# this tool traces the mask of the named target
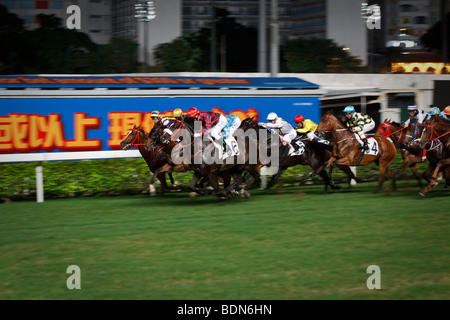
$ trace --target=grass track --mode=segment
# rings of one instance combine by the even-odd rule
[[[251,199],[246,200],[238,198],[223,202],[210,195],[191,199],[186,193],[173,193],[154,198],[144,195],[133,196],[50,200],[43,203],[25,202],[0,204],[0,280],[2,284],[0,299],[151,299],[166,300],[189,299],[277,299],[290,300],[313,299],[450,299],[449,204],[448,190],[439,185],[427,198],[419,198],[415,181],[399,181],[399,191],[373,194],[374,183],[363,183],[322,196],[322,185],[280,188],[267,191],[253,190]],[[73,263],[81,268],[81,290],[68,290],[66,268]],[[377,264],[381,270],[381,290],[368,290],[366,268]]]

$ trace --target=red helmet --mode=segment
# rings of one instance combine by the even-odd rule
[[[193,107],[191,108],[187,111],[187,115],[188,117],[192,117],[196,116],[199,112],[197,108]]]
[[[296,123],[304,121],[304,117],[301,115],[297,115],[294,120],[295,124]]]

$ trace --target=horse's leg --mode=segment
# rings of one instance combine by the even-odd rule
[[[272,176],[268,184],[267,185],[266,189],[268,189],[274,185],[277,181],[280,176],[285,172],[287,168],[279,168],[276,174]]]
[[[162,172],[157,170],[158,174],[157,175],[158,180],[161,182],[160,188],[161,194],[163,194],[165,189],[170,189],[170,188],[167,184],[165,176],[165,172]]]
[[[154,186],[157,174],[156,172],[152,174],[152,177],[150,181],[149,188],[149,194],[152,196],[156,195],[156,190],[155,186]]]
[[[249,172],[252,177],[249,182],[247,182],[243,188],[241,190],[241,197],[249,198],[250,197],[250,193],[246,190],[252,189],[251,188],[260,181],[259,169],[256,168],[258,167],[252,166],[248,167],[247,168],[248,173]]]
[[[335,166],[334,165],[337,159],[333,156],[328,160],[326,167],[327,167],[327,168],[331,166]]]
[[[200,177],[196,172],[194,172],[193,177],[190,183],[189,187],[191,191],[189,195],[191,196],[189,197],[195,197],[198,193],[197,182],[199,181]]]
[[[226,197],[222,197],[220,193],[218,178],[214,173],[210,172],[209,172],[208,176],[211,184],[213,188],[215,193],[218,197],[222,199],[226,199]]]
[[[423,174],[422,173],[422,177],[428,182],[426,183],[430,183],[430,176],[431,174],[434,170],[436,166],[436,163],[429,162],[429,164],[427,168]]]
[[[420,186],[422,186],[422,183],[421,178],[415,165],[418,161],[414,157],[405,155],[403,158],[403,162],[400,168],[396,174],[395,175],[395,179],[398,180],[401,174],[408,166],[413,173]],[[402,155],[403,157],[403,152]]]
[[[391,186],[393,191],[396,191],[396,182],[395,173],[389,168],[391,167],[387,167],[387,173],[392,182],[391,181]]]
[[[325,170],[323,170],[317,173],[322,177],[322,178],[324,181],[324,190],[323,194],[328,194],[328,186],[331,186],[331,179]]]
[[[423,196],[424,196],[432,190],[430,189],[438,184],[437,180],[439,176],[440,169],[444,166],[450,164],[450,158],[449,158],[447,159],[446,159],[439,161],[431,177],[429,184],[420,192],[418,193]]]
[[[386,173],[389,163],[384,161],[380,161],[379,164],[378,184],[374,192],[374,193],[378,193],[380,190],[383,183],[386,179],[385,177]]]
[[[338,168],[342,170],[345,174],[346,173],[349,180],[348,179],[350,187],[351,185],[352,180],[353,180],[358,183],[361,183],[362,181],[361,179],[357,178],[353,171],[352,171],[350,166],[344,165],[338,165]]]

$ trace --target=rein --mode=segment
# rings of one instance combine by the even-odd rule
[[[141,130],[139,129],[133,129],[135,128],[131,129],[133,131],[137,133],[135,137],[131,143],[134,147],[147,145],[144,143],[140,143],[140,134]],[[135,143],[135,142],[137,138],[137,143]]]
[[[398,132],[400,132],[400,134],[397,142],[401,142],[400,141],[402,137],[403,133],[402,131],[406,129],[406,127],[403,127],[399,129],[394,132],[389,134],[388,137],[392,136]]]
[[[431,132],[430,136],[428,140],[430,141],[431,145],[428,151],[436,148],[440,145],[438,144],[444,144],[439,139],[444,136],[450,133],[450,131],[448,131],[445,133],[441,135],[439,135],[433,127],[432,125],[424,125],[424,133],[426,127],[429,127]],[[433,136],[433,134],[437,136],[434,138],[432,138]],[[436,145],[434,146],[433,147],[433,142]]]
[[[425,125],[425,127],[430,127],[431,129],[430,141],[432,142],[450,133],[450,131],[448,131],[445,133],[436,137],[437,138],[432,139],[433,133],[436,135],[438,135],[438,134],[433,127],[434,126],[429,125]]]

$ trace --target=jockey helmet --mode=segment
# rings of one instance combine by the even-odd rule
[[[297,115],[294,120],[295,124],[296,123],[304,121],[304,117],[301,115]]]
[[[442,113],[446,115],[450,115],[450,106],[447,106]]]
[[[345,113],[353,113],[355,112],[355,108],[353,106],[349,105],[345,107],[343,111]]]
[[[278,119],[278,117],[276,113],[272,112],[267,116],[267,120],[271,121],[274,120]]]
[[[441,113],[439,108],[437,107],[433,107],[429,110],[428,115],[440,115]]]
[[[410,105],[407,107],[408,111],[413,111],[418,110],[417,105]]]
[[[193,117],[196,116],[199,112],[197,108],[193,107],[189,109],[187,113],[188,118],[189,117]]]
[[[159,111],[152,111],[150,116],[152,117],[150,118],[160,118],[160,114]]]
[[[176,117],[182,116],[183,113],[182,110],[179,108],[175,109],[173,112],[173,116]]]

